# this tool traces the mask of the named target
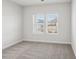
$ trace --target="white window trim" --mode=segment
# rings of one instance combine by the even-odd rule
[[[59,34],[58,27],[58,14],[55,14],[51,13],[52,15],[56,15],[57,17],[57,21],[56,25],[57,29],[56,27],[57,33],[48,33],[47,28],[47,15],[49,14],[44,15],[45,14],[38,14],[32,15],[33,19],[33,23],[32,21],[33,25],[32,28],[33,26],[32,30],[33,29],[32,33],[33,31],[33,34],[42,34],[47,33],[45,34],[54,35],[52,34],[57,35]],[[44,23],[45,21],[44,26],[45,24],[44,29],[45,29],[44,32],[35,32],[34,30],[35,18],[36,15],[42,15],[46,16],[45,17]]]
[[[57,20],[56,27],[57,33],[48,33],[47,28],[48,22],[47,24],[47,19],[48,13],[46,16],[46,27],[45,25],[46,29],[45,27],[46,31],[46,34],[53,35],[51,34],[56,34],[57,36],[58,32],[58,15],[56,14],[51,13],[52,15],[56,15],[57,16]]]
[[[32,15],[33,19],[33,29],[32,27],[33,31],[32,30],[33,34],[44,34],[45,32],[46,31],[42,32],[35,32],[34,29],[35,25],[34,27],[35,23],[35,16],[38,15],[45,15],[43,14],[35,14],[37,15]],[[45,25],[44,28],[45,30]],[[44,21],[45,23],[45,20]]]

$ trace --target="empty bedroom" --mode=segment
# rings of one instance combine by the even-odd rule
[[[76,32],[75,28],[76,22],[75,14],[76,10],[76,0],[2,0],[2,59],[76,59]]]

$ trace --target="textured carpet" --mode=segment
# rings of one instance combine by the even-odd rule
[[[3,59],[76,59],[73,53],[72,49],[70,45],[60,44],[56,44],[42,43],[28,42],[23,42],[19,43],[15,45],[4,50],[3,49],[3,54],[2,55]]]

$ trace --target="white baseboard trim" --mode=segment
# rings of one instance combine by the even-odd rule
[[[71,45],[72,49],[75,56],[76,56],[76,53],[72,45],[71,43]]]
[[[51,41],[43,41],[39,40],[41,41],[35,40],[31,40],[23,39],[23,41],[32,42],[40,42],[47,43],[51,43],[62,44],[71,44],[71,42],[63,42]]]
[[[25,39],[21,39],[23,40],[18,40],[14,42],[4,46],[3,48],[2,46],[2,50],[3,50],[16,44],[23,41],[32,42],[38,42],[45,43],[49,43],[62,44],[71,44],[71,42],[63,42],[51,41],[45,41],[39,40],[41,41],[35,40],[31,40],[27,39],[29,40]]]
[[[22,41],[23,40],[18,40],[16,41],[6,45],[3,47],[2,46],[2,50],[3,50],[16,44]]]

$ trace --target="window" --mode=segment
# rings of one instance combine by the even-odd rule
[[[36,33],[45,33],[43,32],[52,33],[57,33],[57,16],[53,14],[49,14],[45,15],[33,15],[33,32]]]
[[[33,26],[34,24],[33,29],[34,29],[33,32],[38,33],[43,33],[44,31],[44,27],[45,17],[42,15],[35,15],[34,18],[33,23],[34,21]]]
[[[48,14],[50,15],[47,15],[47,21],[46,22],[47,26],[46,27],[47,33],[57,33],[57,16],[52,14]]]

